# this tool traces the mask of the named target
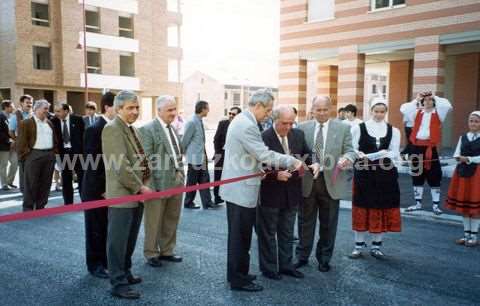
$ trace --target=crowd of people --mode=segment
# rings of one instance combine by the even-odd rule
[[[401,132],[386,121],[388,106],[384,100],[375,100],[370,107],[370,119],[364,122],[356,117],[357,109],[353,104],[340,109],[337,118],[331,118],[334,105],[328,96],[315,96],[306,122],[297,123],[297,109],[287,106],[273,107],[274,99],[269,90],[259,90],[252,95],[245,110],[232,106],[226,119],[219,122],[214,139],[214,181],[259,174],[249,179],[214,187],[213,198],[209,189],[199,190],[203,210],[217,209],[225,202],[228,223],[227,280],[232,290],[247,291],[260,291],[264,288],[255,282],[256,276],[249,273],[251,241],[254,231],[258,237],[259,265],[262,276],[279,281],[283,276],[303,278],[302,268],[308,265],[314,247],[319,272],[330,271],[338,223],[340,200],[352,200],[353,259],[363,258],[368,236],[371,241],[370,255],[378,259],[386,258],[382,245],[385,233],[402,231],[397,163],[402,160],[410,164],[415,204],[405,209],[412,212],[423,209],[422,199],[425,181],[431,188],[433,214],[440,215],[440,185],[442,174],[438,151],[442,124],[452,107],[449,101],[427,92],[420,93],[414,100],[401,106],[408,143],[405,149],[400,153]],[[35,100],[29,95],[21,96],[17,111],[11,101],[6,100],[1,103],[0,126],[0,180],[3,190],[15,189],[14,180],[18,168],[24,211],[43,209],[47,204],[55,170],[60,172],[64,205],[74,204],[74,179],[78,182],[81,201],[100,200],[149,193],[210,182],[205,130],[202,119],[209,114],[209,102],[197,101],[194,115],[179,131],[177,103],[174,97],[166,95],[157,98],[155,118],[137,129],[134,125],[139,117],[140,103],[134,92],[122,91],[116,94],[108,92],[102,96],[99,113],[95,102],[86,103],[84,116],[74,114],[69,104],[62,102],[52,106],[45,100]],[[143,253],[146,263],[153,268],[159,268],[166,262],[180,263],[183,259],[176,251],[177,230],[182,209],[201,209],[194,201],[197,192],[192,191],[155,199],[87,210],[85,215],[86,266],[94,277],[110,279],[112,296],[136,300],[142,295],[131,286],[143,281],[132,273],[132,257],[143,218],[145,234]],[[451,182],[445,207],[464,215],[464,236],[455,243],[467,246],[477,246],[480,221],[480,111],[473,111],[468,119],[468,131],[460,137],[454,155],[458,163]],[[319,236],[315,246],[317,219]]]

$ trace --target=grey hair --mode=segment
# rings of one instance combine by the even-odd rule
[[[254,92],[250,98],[248,104],[251,107],[253,107],[260,103],[262,106],[266,106],[274,101],[274,97],[270,89],[264,88],[266,89],[260,89]]]
[[[134,92],[130,91],[121,91],[115,96],[114,101],[114,107],[117,108],[122,108],[125,104],[127,102],[138,102],[138,98],[136,94]]]
[[[329,96],[324,96],[319,95],[315,96],[312,100],[312,108],[314,107],[316,103],[322,100],[326,101],[330,107],[331,103],[331,100]]]
[[[156,100],[156,104],[157,110],[159,110],[163,108],[165,106],[171,102],[176,103],[176,100],[174,96],[170,95],[161,95],[163,96],[159,96]]]
[[[39,99],[41,100],[36,100],[33,106],[33,110],[34,112],[41,108],[45,107],[46,105],[49,109],[50,105],[50,103],[48,101],[44,99]]]
[[[275,108],[272,113],[272,118],[274,122],[280,118],[282,114],[290,114],[295,115],[295,113],[292,107],[291,106],[283,105]]]

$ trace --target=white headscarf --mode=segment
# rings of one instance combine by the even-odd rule
[[[469,117],[473,115],[475,115],[479,117],[480,117],[480,111],[473,111],[469,116]]]

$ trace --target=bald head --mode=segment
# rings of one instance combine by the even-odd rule
[[[276,132],[281,136],[287,136],[289,132],[292,128],[295,121],[296,115],[293,108],[289,106],[279,106],[274,109],[272,115],[274,122],[274,127]]]
[[[329,119],[330,115],[330,110],[332,105],[331,100],[328,96],[315,96],[312,102],[312,114],[315,119],[319,122],[321,123],[325,123]]]

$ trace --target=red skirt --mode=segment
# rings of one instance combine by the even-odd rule
[[[448,192],[448,196],[446,202],[446,207],[459,213],[467,217],[480,217],[480,166],[477,166],[476,170],[473,176],[466,178],[458,176],[456,169],[451,180]]]
[[[383,208],[381,209],[365,208],[358,207],[352,204],[352,226],[353,230],[358,231],[367,231],[371,233],[397,232],[401,232],[401,219],[400,208]]]

